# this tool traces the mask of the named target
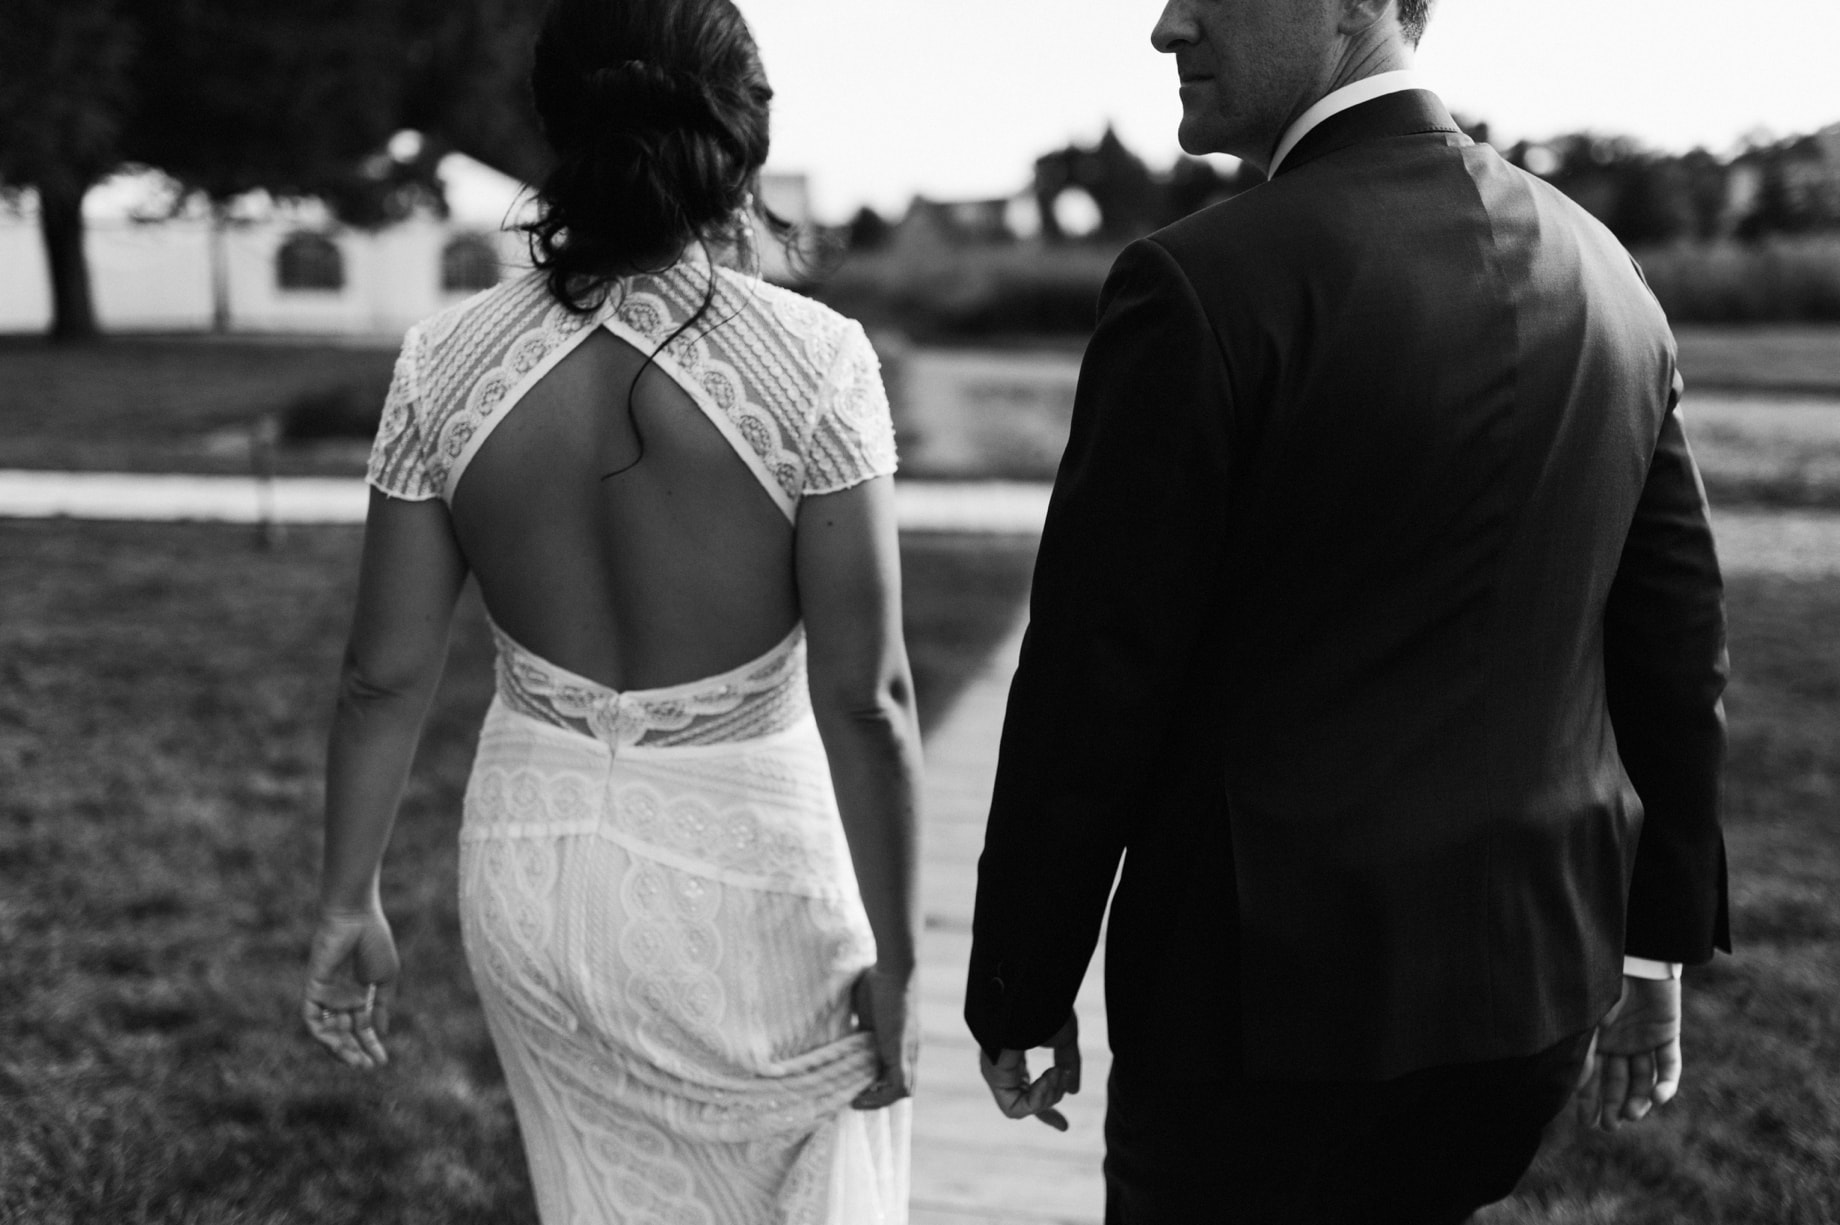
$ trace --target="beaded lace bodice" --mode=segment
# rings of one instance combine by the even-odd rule
[[[603,327],[647,355],[692,398],[791,521],[803,496],[838,491],[895,470],[894,430],[875,354],[859,325],[802,296],[698,259],[687,259],[668,270],[619,279],[593,315],[577,315],[555,302],[538,272],[507,282],[416,325],[405,338],[372,452],[368,482],[394,498],[451,501],[467,464],[525,394],[596,329]],[[669,689],[621,694],[565,670],[528,650],[494,626],[498,647],[498,689],[502,699],[520,713],[595,737],[612,747],[704,744],[770,735],[809,713],[803,633],[797,629],[767,655],[726,673]]]
[[[497,693],[508,707],[528,717],[594,737],[616,750],[625,745],[668,747],[724,743],[772,735],[795,724],[812,710],[805,678],[805,642],[802,628],[796,628],[767,654],[727,672],[668,688],[617,691],[568,671],[526,649],[493,624],[497,648]]]
[[[620,278],[593,315],[575,315],[552,298],[541,273],[528,274],[472,298],[410,329],[398,360],[368,469],[368,482],[396,498],[450,500],[472,455],[533,385],[599,326],[656,358],[658,366],[686,391],[735,448],[789,519],[803,495],[834,492],[895,470],[894,432],[877,359],[860,325],[805,297],[698,259],[687,259],[665,271]],[[709,308],[685,329],[713,287]]]

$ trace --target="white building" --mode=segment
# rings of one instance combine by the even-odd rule
[[[190,331],[211,329],[220,308],[232,332],[398,335],[415,321],[529,267],[525,237],[513,228],[529,215],[529,195],[519,183],[461,155],[449,155],[440,165],[451,215],[445,220],[422,214],[374,233],[338,226],[317,203],[290,205],[255,196],[239,202],[231,224],[220,230],[203,217],[136,220],[151,190],[147,179],[124,177],[100,186],[86,202],[86,251],[98,321],[105,331]],[[52,319],[49,280],[39,227],[29,199],[21,207],[0,213],[0,332],[44,332]],[[797,222],[809,219],[808,191],[803,175],[768,175],[761,193],[777,212]],[[761,250],[768,277],[785,274],[786,262],[776,243],[766,241]]]

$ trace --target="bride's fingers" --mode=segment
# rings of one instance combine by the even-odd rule
[[[358,1014],[353,1021],[353,1036],[360,1051],[377,1067],[388,1063],[388,1056],[380,1038],[374,1009]]]
[[[861,1110],[872,1110],[885,1108],[911,1095],[911,1088],[894,1078],[884,1075],[856,1095],[851,1104],[853,1108]]]
[[[368,1059],[359,1044],[353,1029],[352,1016],[348,1011],[326,1008],[308,1000],[305,1005],[307,1025],[310,1033],[331,1055],[349,1066],[359,1066]]]
[[[312,990],[312,984],[302,1003],[302,1016],[311,1036],[342,1062],[354,1068],[369,1069],[387,1064],[388,1056],[380,1036],[387,1031],[388,1017],[387,1006],[388,992],[372,985],[352,1003],[344,1002],[350,988]]]

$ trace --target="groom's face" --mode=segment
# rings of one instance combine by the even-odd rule
[[[1324,94],[1332,73],[1341,5],[1338,0],[1168,0],[1151,37],[1157,51],[1175,56],[1183,113],[1178,142],[1190,154],[1221,152],[1249,159],[1263,166],[1288,123]]]

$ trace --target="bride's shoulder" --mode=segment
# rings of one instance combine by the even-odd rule
[[[857,321],[798,291],[758,278],[748,278],[747,290],[763,316],[779,326],[805,340],[840,345],[862,329]],[[728,273],[739,281],[742,274]]]
[[[417,324],[425,344],[441,348],[459,339],[474,346],[494,333],[507,332],[521,334],[550,314],[555,305],[548,291],[544,273],[529,271],[506,279],[491,287],[446,307]]]

